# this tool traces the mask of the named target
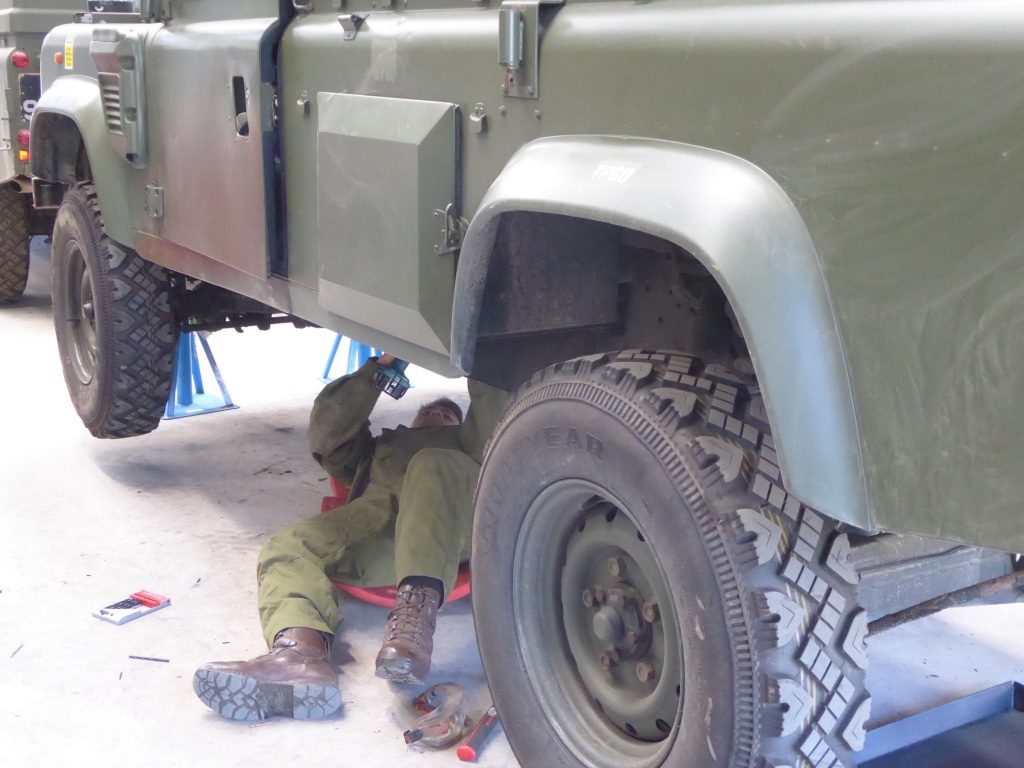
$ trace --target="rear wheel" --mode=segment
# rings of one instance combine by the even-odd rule
[[[75,408],[86,427],[97,437],[112,438],[140,435],[156,429],[166,404],[173,370],[173,359],[177,332],[171,307],[168,273],[106,236],[95,192],[90,185],[79,185],[68,191],[59,210],[54,230],[51,267],[55,328],[65,379]]]
[[[29,269],[30,249],[28,222],[29,215],[27,197],[11,184],[0,186],[0,304],[12,303],[21,297],[26,287]]]
[[[574,360],[547,369],[524,387],[497,430],[481,471],[473,546],[473,600],[481,652],[494,696],[514,750],[524,766],[613,768],[814,767],[853,766],[852,753],[861,747],[870,703],[864,688],[866,616],[856,603],[856,574],[848,563],[848,539],[827,519],[785,494],[757,386],[684,355],[639,351]]]

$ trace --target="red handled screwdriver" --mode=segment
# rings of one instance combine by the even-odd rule
[[[495,706],[491,705],[477,723],[469,736],[457,749],[457,756],[461,761],[470,762],[476,762],[484,744],[493,731],[499,721]]]

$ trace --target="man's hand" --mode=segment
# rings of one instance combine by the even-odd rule
[[[390,367],[397,359],[395,356],[388,353],[382,353],[378,359],[378,365],[385,367]]]

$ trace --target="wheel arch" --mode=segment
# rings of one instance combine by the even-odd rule
[[[99,87],[95,80],[78,76],[66,76],[56,79],[43,93],[33,116],[31,126],[31,168],[33,175],[48,182],[69,185],[83,181],[93,181],[101,205],[105,228],[114,241],[135,248],[135,232],[132,223],[133,213],[140,204],[131,197],[129,176],[133,171],[111,145]]]
[[[785,483],[792,494],[837,520],[872,529],[853,395],[837,322],[823,271],[809,232],[794,204],[770,175],[741,158],[707,148],[656,140],[601,136],[562,136],[536,140],[519,149],[487,192],[468,229],[460,255],[454,300],[451,354],[454,367],[472,372],[485,289],[500,225],[505,214],[528,212],[550,213],[617,226],[665,240],[693,256],[721,287],[746,341],[766,403]]]

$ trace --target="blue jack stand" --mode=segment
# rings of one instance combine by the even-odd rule
[[[164,419],[173,419],[239,408],[232,401],[206,338],[200,334],[192,332],[182,332],[178,338],[174,370],[168,402],[165,409]],[[210,367],[220,390],[220,395],[205,393],[196,347],[197,338],[203,349]]]
[[[380,355],[381,351],[352,339],[347,339],[348,348],[346,374],[351,373],[362,367],[370,357]],[[325,384],[332,381],[331,370],[343,339],[347,338],[341,334],[337,334],[332,344],[331,350],[320,378]]]

